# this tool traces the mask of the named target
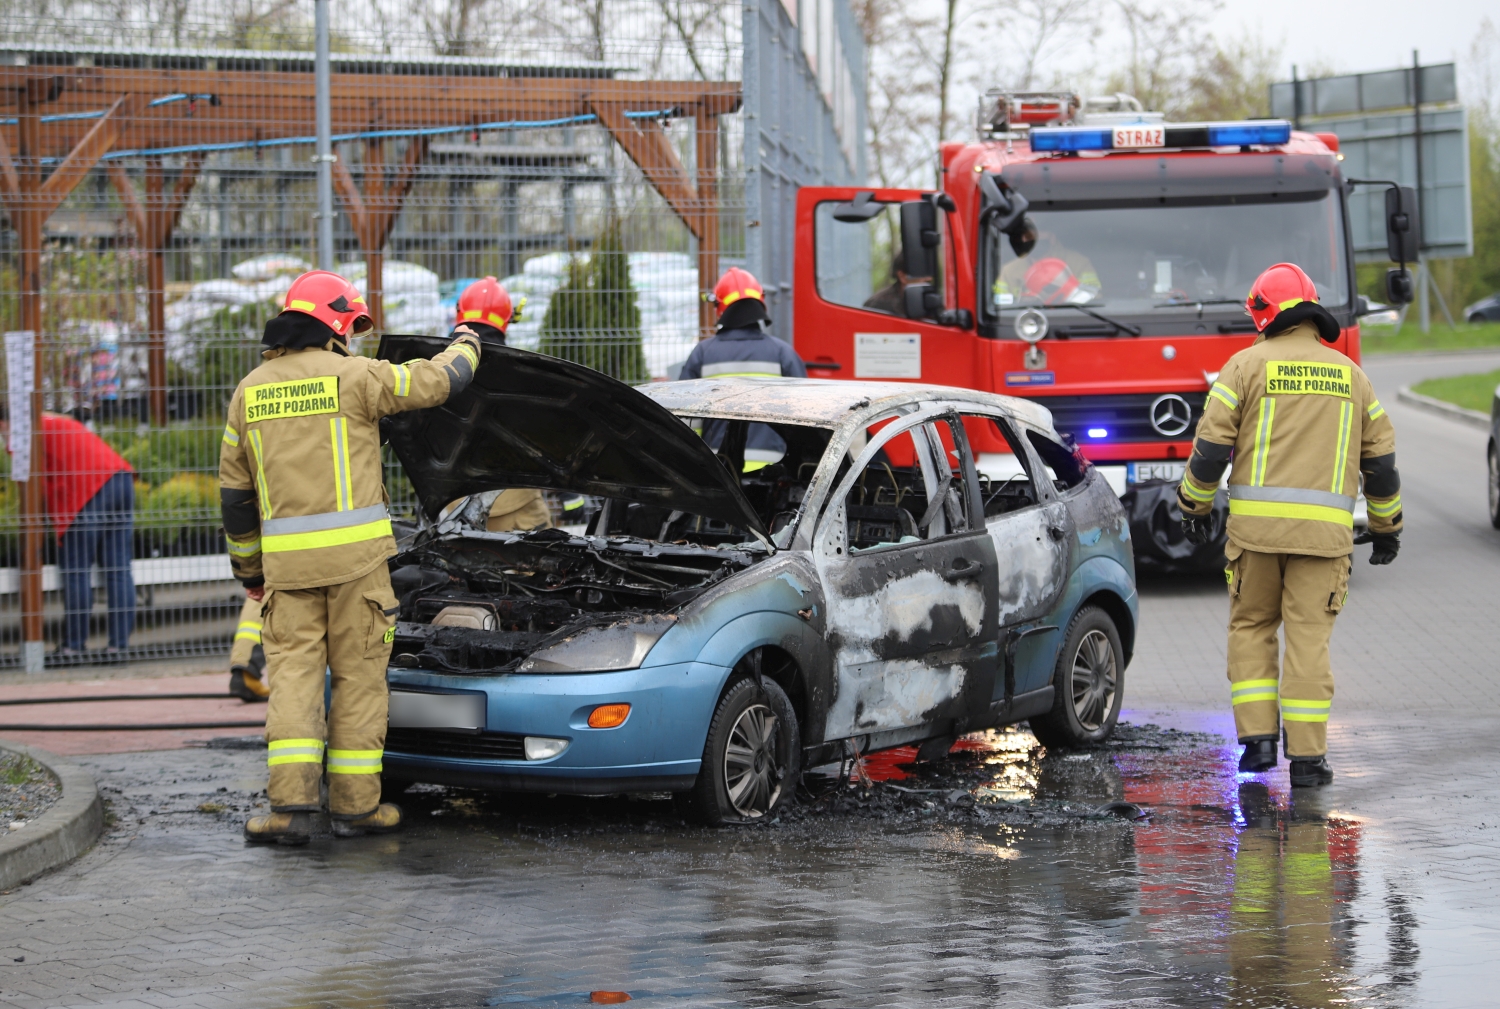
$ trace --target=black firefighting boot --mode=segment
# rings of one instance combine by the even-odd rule
[[[1238,769],[1241,773],[1259,773],[1275,767],[1277,763],[1277,745],[1275,737],[1265,737],[1244,741],[1244,750],[1239,762]]]
[[[1290,782],[1293,787],[1304,787],[1326,785],[1332,783],[1334,773],[1325,756],[1319,756],[1315,758],[1291,758],[1290,763]]]
[[[334,818],[332,822],[334,837],[346,838],[361,836],[367,834],[379,834],[392,833],[399,830],[403,824],[403,815],[400,807],[392,803],[381,803],[373,812],[354,819],[344,819]]]
[[[311,833],[310,813],[303,811],[278,812],[252,817],[245,823],[244,834],[247,841],[258,843],[275,843],[291,846],[307,844]]]
[[[251,667],[237,665],[231,668],[229,687],[229,694],[248,703],[265,702],[269,696],[269,688]]]

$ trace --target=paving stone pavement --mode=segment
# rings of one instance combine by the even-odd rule
[[[708,831],[683,826],[666,802],[646,799],[508,798],[432,790],[407,796],[413,827],[403,835],[338,842],[322,837],[304,850],[249,847],[237,835],[243,817],[262,804],[264,750],[194,749],[81,757],[105,786],[112,820],[102,844],[77,862],[0,897],[0,1001],[20,1006],[367,1006],[582,1005],[591,990],[625,990],[639,1003],[680,1005],[1465,1006],[1489,1002],[1500,941],[1500,812],[1497,593],[1500,538],[1484,517],[1483,433],[1399,406],[1393,389],[1434,369],[1480,370],[1453,359],[1374,362],[1368,367],[1397,426],[1409,531],[1396,565],[1380,570],[1361,563],[1334,641],[1339,686],[1330,743],[1339,776],[1331,788],[1291,795],[1283,770],[1258,778],[1235,776],[1223,673],[1224,591],[1213,579],[1144,586],[1140,648],[1127,677],[1128,720],[1220,734],[1105,753],[994,758],[996,774],[1055,805],[1124,797],[1154,811],[1150,820],[1016,823],[981,813],[895,821],[850,813],[744,830]]]

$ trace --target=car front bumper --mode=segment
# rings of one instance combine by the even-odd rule
[[[393,726],[383,759],[385,773],[395,779],[497,789],[592,794],[632,791],[678,791],[690,787],[698,772],[709,720],[729,669],[694,661],[615,672],[560,674],[514,674],[481,677],[453,676],[412,669],[390,669],[388,679],[392,690],[425,693],[484,693],[486,722],[481,730]],[[555,757],[530,761],[521,756],[521,741],[528,736],[568,740],[567,748]],[[626,722],[612,729],[593,729],[587,725],[588,714],[600,704],[631,704]],[[512,757],[485,755],[507,750],[515,751]]]

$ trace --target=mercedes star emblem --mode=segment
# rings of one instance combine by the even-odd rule
[[[1191,408],[1188,403],[1182,396],[1175,394],[1164,394],[1153,401],[1149,409],[1149,415],[1151,426],[1158,434],[1169,437],[1180,435],[1188,429],[1192,416]]]

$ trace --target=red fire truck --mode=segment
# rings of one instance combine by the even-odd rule
[[[942,145],[940,190],[808,187],[799,192],[795,268],[795,342],[813,377],[920,381],[1030,397],[1051,409],[1055,422],[1101,470],[1128,507],[1138,564],[1167,570],[1205,567],[1219,562],[1220,543],[1196,549],[1182,539],[1173,500],[1209,386],[1226,360],[1254,339],[1242,302],[1253,279],[1275,261],[1295,261],[1311,275],[1325,304],[1344,324],[1337,348],[1359,361],[1358,299],[1337,137],[1294,131],[1286,120],[1173,124],[1122,95],[1101,102],[1064,93],[991,93],[981,103],[979,142]],[[1019,471],[1005,444],[977,444],[982,467],[993,480]]]

